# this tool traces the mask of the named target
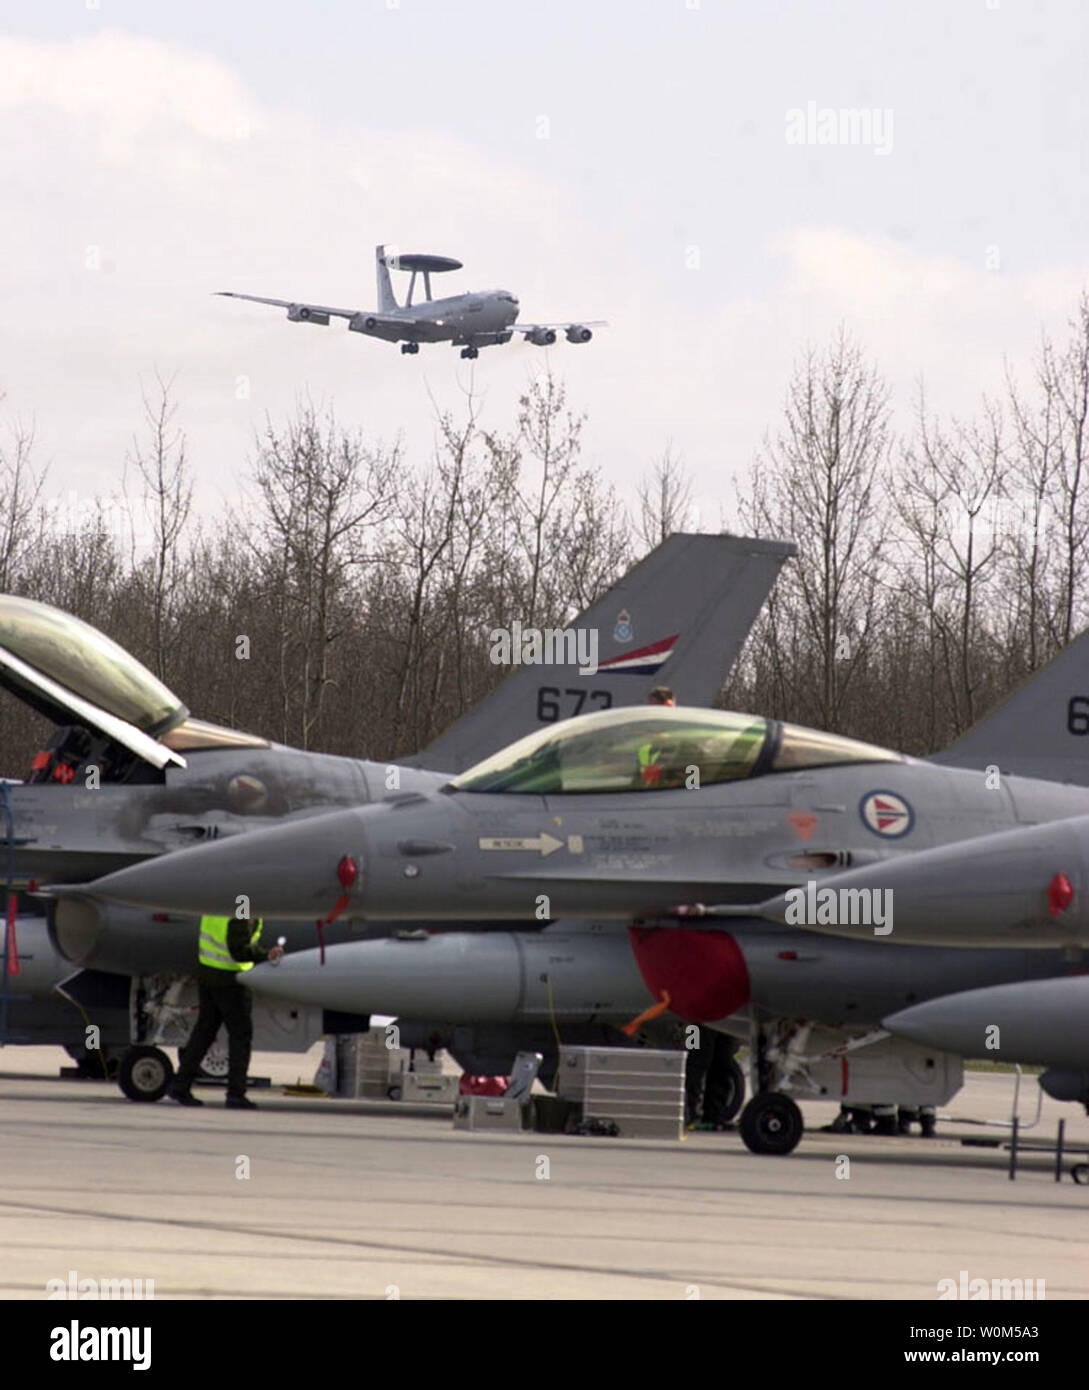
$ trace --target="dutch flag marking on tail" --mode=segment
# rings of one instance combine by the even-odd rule
[[[679,633],[657,642],[600,663],[598,667],[598,672],[608,672],[639,675],[650,675],[658,671],[668,659],[678,639]]]

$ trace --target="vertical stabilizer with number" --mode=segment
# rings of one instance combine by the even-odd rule
[[[1052,662],[1028,680],[994,710],[946,750],[936,756],[934,761],[954,766],[981,768],[994,766],[1010,774],[1089,786],[1089,631],[1067,646]]]
[[[596,671],[583,674],[577,661],[511,664],[511,673],[497,690],[414,759],[423,767],[459,772],[545,723],[610,707],[644,703],[655,685],[668,685],[679,704],[709,706],[721,688],[784,562],[797,548],[786,542],[713,535],[674,534],[645,557],[612,589],[564,631],[580,635],[583,654],[593,639]],[[534,656],[533,630],[516,628],[508,635],[511,654]]]

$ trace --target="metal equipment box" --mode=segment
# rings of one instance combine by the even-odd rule
[[[466,1130],[497,1130],[520,1133],[525,1127],[524,1112],[524,1102],[506,1097],[493,1097],[474,1095],[459,1095],[455,1103],[454,1114],[454,1128]]]
[[[686,1053],[682,1050],[664,1050],[640,1048],[561,1047],[556,1096],[580,1105],[583,1121],[598,1120],[613,1122],[622,1137],[681,1139],[684,1129]]]
[[[452,1104],[458,1099],[459,1077],[453,1074],[443,1074],[438,1064],[427,1064],[427,1071],[421,1069],[421,1064],[417,1063],[415,1070],[402,1072],[400,1079],[400,1099],[404,1102],[422,1102]]]
[[[373,1027],[366,1033],[338,1036],[336,1043],[337,1065],[337,1095],[353,1099],[383,1099],[392,1098],[403,1089],[403,1081],[409,1058],[409,1049],[387,1046],[387,1034],[385,1028]]]

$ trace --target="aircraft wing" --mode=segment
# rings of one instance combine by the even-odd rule
[[[402,339],[430,341],[435,335],[430,331],[434,326],[426,321],[419,321],[403,315],[394,315],[277,299],[221,290],[218,295],[284,308],[290,321],[328,325],[332,316],[348,319],[348,329],[389,341]]]
[[[541,337],[558,332],[564,332],[572,342],[588,341],[591,336],[590,329],[607,326],[607,321],[593,320],[570,321],[547,323],[530,323],[516,322],[510,326],[511,333],[520,333],[527,338]]]
[[[227,291],[215,292],[220,296],[231,297],[287,309],[290,317],[298,321],[307,321],[326,322],[333,316],[351,319],[362,311],[355,309],[348,309],[317,305]],[[382,316],[367,316],[379,318]]]

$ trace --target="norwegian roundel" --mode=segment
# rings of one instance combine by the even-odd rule
[[[886,838],[898,838],[904,836],[912,829],[914,822],[914,813],[908,802],[897,794],[886,791],[873,791],[865,796],[860,803],[860,814],[865,825],[873,832]]]

